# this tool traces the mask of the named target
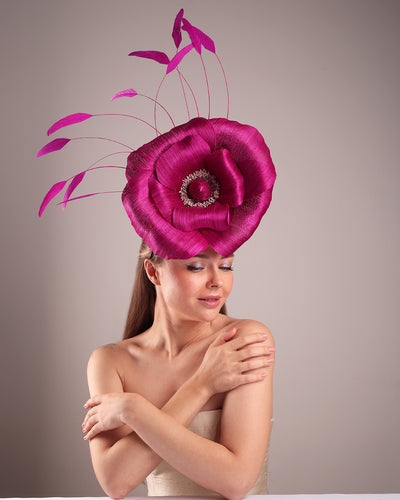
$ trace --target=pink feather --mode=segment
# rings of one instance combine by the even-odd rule
[[[49,136],[53,133],[62,128],[70,125],[84,121],[92,117],[94,115],[83,113],[76,113],[67,116],[61,119],[56,122],[48,129],[47,134]]]
[[[49,153],[62,149],[71,139],[65,138],[58,138],[48,143],[40,149],[38,153],[36,154],[36,158]]]
[[[41,204],[38,215],[41,217],[46,207],[51,200],[62,190],[66,183],[66,181],[62,181],[53,185],[44,198]]]
[[[121,91],[114,95],[111,99],[111,101],[118,98],[123,97],[133,97],[139,94],[133,89],[127,89],[122,91]]]
[[[156,51],[134,51],[129,54],[129,56],[134,56],[151,59],[156,61],[160,63],[161,64],[167,64],[170,62],[168,57],[164,52]]]
[[[196,28],[193,28],[198,31],[198,36],[202,45],[203,45],[205,49],[213,53],[216,53],[215,44],[213,41],[210,37],[200,30]]]
[[[65,210],[67,201],[68,201],[70,197],[73,192],[82,181],[86,172],[87,171],[83,171],[75,176],[72,180],[67,189],[64,196],[62,204],[62,209]]]
[[[201,43],[197,33],[195,29],[187,19],[183,19],[182,22],[182,29],[186,31],[187,31],[191,41],[192,42],[195,49],[198,53],[201,53]]]
[[[205,49],[215,53],[215,45],[212,39],[207,35],[199,29],[190,24],[190,23],[187,19],[183,19],[182,24],[182,29],[188,32],[188,34],[197,52],[201,55],[201,46],[204,46]]]
[[[178,13],[175,19],[172,34],[173,39],[175,43],[176,48],[178,49],[180,44],[182,40],[181,27],[182,20],[184,13],[184,9],[182,8]]]
[[[193,49],[193,42],[182,49],[174,56],[169,64],[168,63],[166,74],[167,74],[174,70],[179,64],[185,55]]]

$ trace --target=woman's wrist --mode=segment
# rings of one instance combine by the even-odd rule
[[[203,383],[201,377],[199,377],[195,374],[186,381],[163,407],[162,410],[175,419],[182,425],[187,426],[208,401],[212,395],[206,384]]]
[[[134,422],[137,411],[137,407],[143,397],[137,393],[125,393],[126,395],[125,401],[122,407],[120,416],[121,422],[131,427]]]
[[[194,394],[199,398],[204,401],[204,405],[214,394],[210,386],[202,375],[196,372],[184,383],[193,395]]]

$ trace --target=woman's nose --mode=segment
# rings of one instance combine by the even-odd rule
[[[218,288],[222,287],[223,283],[220,270],[218,269],[213,269],[211,270],[210,271],[210,276],[209,281],[208,283],[211,288]]]

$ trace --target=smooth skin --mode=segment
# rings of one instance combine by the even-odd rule
[[[88,410],[82,427],[89,442],[95,473],[106,494],[113,498],[123,498],[133,489],[163,460],[200,485],[232,500],[238,500],[247,494],[257,479],[267,450],[272,412],[272,375],[275,350],[272,335],[263,324],[249,320],[238,320],[218,313],[231,290],[233,282],[232,269],[233,256],[224,259],[211,248],[188,260],[164,260],[156,265],[150,260],[145,261],[146,272],[156,288],[157,296],[154,323],[149,330],[132,338],[94,351],[88,363],[88,380],[91,397],[84,406]],[[217,444],[186,429],[198,412],[222,408],[220,439]]]

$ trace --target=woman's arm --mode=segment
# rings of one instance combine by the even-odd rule
[[[134,394],[123,393],[123,385],[118,373],[115,356],[110,348],[102,348],[93,353],[88,366],[88,377],[91,394],[103,395],[91,398],[86,406],[90,408],[84,423],[84,430],[89,430],[87,438],[91,440],[90,444],[93,464],[98,480],[107,494],[115,498],[123,497],[140,483],[158,464],[161,460],[160,456],[133,431],[128,418],[122,428],[121,415],[127,412],[127,408],[136,407],[139,399],[145,400]],[[182,428],[190,422],[213,394],[228,391],[237,386],[263,380],[264,376],[257,367],[266,367],[269,353],[262,345],[263,335],[259,333],[249,335],[227,342],[236,332],[232,330],[221,334],[209,348],[199,369],[175,394],[160,411],[149,402],[149,407],[155,410],[162,417],[168,417]],[[143,422],[147,421],[154,418],[146,409],[143,413]],[[167,420],[162,420],[161,427],[169,425]]]
[[[257,479],[267,450],[272,412],[272,372],[269,373],[262,383],[243,385],[234,389],[226,396],[222,415],[220,443],[216,443],[199,436],[185,428],[179,422],[155,407],[145,399],[137,395],[131,405],[127,407],[122,419],[161,457],[183,474],[204,487],[217,492],[229,499],[239,499],[246,495]],[[245,336],[249,331],[262,328],[267,331],[266,327],[254,322],[247,322],[241,329],[241,335]],[[264,343],[266,348],[273,348],[273,341],[270,334]]]

